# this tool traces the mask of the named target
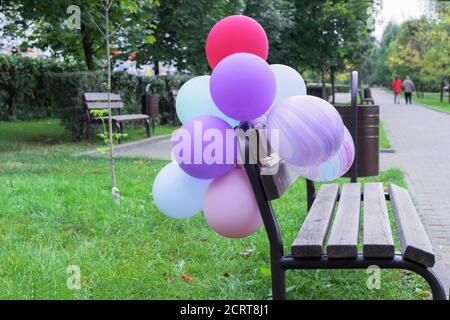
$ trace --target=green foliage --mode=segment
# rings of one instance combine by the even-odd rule
[[[294,0],[295,9],[293,25],[284,32],[283,46],[288,54],[285,58],[289,65],[302,69],[313,69],[321,71],[323,67],[334,66],[338,68],[342,67],[346,59],[350,59],[354,52],[368,36],[368,24],[371,13],[370,9],[373,5],[373,1],[366,1],[352,0],[348,1],[326,0]]]
[[[35,59],[19,56],[0,55],[0,119],[24,119],[54,116],[55,115],[53,107],[49,101],[51,93],[45,90],[46,74],[50,72],[60,72],[73,69],[73,67],[53,59],[47,59],[43,58]]]
[[[52,93],[51,101],[57,112],[58,117],[61,119],[61,123],[72,135],[74,139],[79,140],[82,138],[86,127],[86,116],[83,104],[83,92],[103,92],[103,82],[104,76],[102,72],[66,72],[64,73],[50,73],[47,75],[46,90]]]
[[[141,96],[144,94],[147,84],[150,84],[151,92],[160,96],[160,102],[159,100],[161,118],[159,119],[161,124],[168,124],[171,120],[171,116],[174,111],[174,102],[170,93],[170,90],[179,89],[183,83],[187,81],[190,78],[186,76],[160,76],[148,78],[131,75],[125,72],[114,72],[112,75],[112,92],[120,93],[125,103],[124,113],[141,113]]]
[[[90,114],[92,117],[96,117],[100,119],[102,126],[102,131],[96,135],[99,136],[103,142],[104,145],[109,145],[110,141],[108,129],[106,123],[108,120],[108,113],[109,115],[108,109],[92,109],[94,110],[90,110]],[[113,133],[112,136],[113,144],[118,142],[120,140],[128,137],[128,134],[122,133]],[[100,147],[96,149],[102,154],[106,156],[111,160],[112,156],[110,152],[104,148]]]
[[[2,4],[8,23],[5,27],[5,31],[21,41],[19,47],[24,49],[33,46],[44,50],[50,48],[55,56],[60,56],[69,61],[73,61],[90,70],[100,67],[105,62],[105,40],[93,21],[103,28],[105,24],[104,9],[101,1],[83,0],[61,0],[57,1],[47,0],[10,0]],[[141,44],[143,36],[150,36],[153,32],[154,27],[147,22],[157,1],[150,0],[144,1],[122,0],[115,0],[110,11],[110,21],[112,30],[120,26],[120,30],[115,35],[116,42],[126,42],[131,48],[134,40]],[[66,21],[71,14],[67,13],[67,8],[72,5],[79,6],[81,14],[81,30],[72,30],[67,26]]]
[[[398,76],[403,79],[409,75],[415,83],[418,90],[423,92],[425,90],[434,91],[438,91],[441,85],[450,74],[450,43],[449,39],[450,29],[450,21],[448,12],[439,19],[432,19],[425,16],[419,19],[408,20],[398,26],[390,24],[387,28],[378,49],[371,59],[375,61],[373,77],[372,82],[379,85],[389,86],[393,77]]]

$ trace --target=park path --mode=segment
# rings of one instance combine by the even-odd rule
[[[392,94],[379,89],[373,89],[372,94],[376,103],[380,105],[380,116],[395,153],[381,153],[381,169],[396,167],[405,172],[409,191],[412,195],[422,219],[425,228],[432,242],[435,251],[438,257],[434,269],[445,285],[448,291],[450,286],[450,114],[437,111],[416,104],[405,105],[403,99],[401,104],[394,104]]]

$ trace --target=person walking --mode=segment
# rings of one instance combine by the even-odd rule
[[[394,105],[398,100],[398,104],[400,104],[400,96],[402,89],[402,80],[399,79],[399,77],[397,77],[392,81],[391,86],[391,88],[394,93]]]
[[[411,104],[412,92],[415,91],[415,86],[413,82],[408,75],[407,77],[406,75],[406,79],[403,83],[402,87],[404,91],[406,104],[408,104],[408,100],[410,105]]]

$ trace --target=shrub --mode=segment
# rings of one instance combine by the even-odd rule
[[[51,104],[56,111],[56,115],[61,119],[61,123],[65,129],[70,131],[74,139],[79,140],[83,137],[86,127],[85,111],[83,103],[83,92],[99,92],[104,91],[104,76],[102,72],[66,72],[64,73],[47,73],[45,83],[47,92],[52,92],[52,96],[50,100]]]
[[[159,76],[150,78],[131,75],[125,72],[114,72],[112,78],[112,92],[121,94],[123,100],[125,105],[124,112],[129,113],[141,113],[141,97],[145,92],[146,84],[150,84],[151,93],[160,95],[160,111],[161,117],[160,122],[164,124],[171,121],[172,113],[174,110],[174,102],[171,98],[170,90],[179,89],[183,83],[187,81],[190,78],[186,76]]]
[[[0,119],[16,118],[25,119],[56,116],[53,111],[49,102],[51,92],[45,90],[45,74],[52,72],[61,72],[72,68],[54,59],[42,58],[35,59],[19,56],[0,55]]]

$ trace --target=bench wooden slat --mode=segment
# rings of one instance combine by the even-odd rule
[[[84,97],[85,101],[89,102],[102,101],[108,101],[108,98],[107,93],[101,92],[86,92],[88,93],[84,93]],[[121,96],[118,94],[110,93],[110,100],[113,101],[122,101]]]
[[[395,250],[386,202],[382,183],[374,182],[376,183],[365,183],[364,188],[363,225],[363,255],[367,258],[392,258],[395,254]]]
[[[435,262],[435,255],[433,251],[431,243],[419,218],[416,210],[408,191],[394,184],[391,184],[389,190],[390,197],[394,213],[401,242],[404,258],[429,267],[433,266]]]
[[[87,108],[90,109],[109,109],[108,102],[104,102],[96,101],[94,102],[86,102]],[[111,108],[121,108],[123,107],[123,103],[119,101],[111,101]]]
[[[149,119],[149,116],[144,114],[131,114],[129,115],[122,115],[112,116],[112,119],[115,121],[121,122],[122,121],[133,121]]]
[[[339,204],[332,227],[327,245],[327,254],[329,258],[356,258],[358,249],[358,237],[360,214],[361,191],[361,187],[360,183],[348,183],[343,185],[339,201]]]
[[[298,234],[291,247],[291,255],[297,258],[321,258],[322,253],[332,216],[335,206],[339,189],[339,184],[326,184],[321,187],[309,212]]]

